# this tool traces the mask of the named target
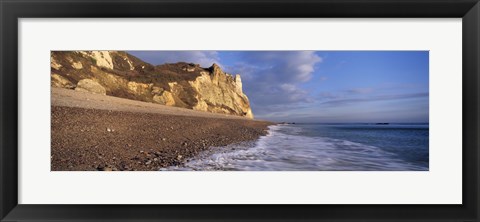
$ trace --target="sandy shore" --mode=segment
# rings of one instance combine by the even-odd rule
[[[51,139],[51,167],[52,171],[119,170],[157,170],[163,167],[178,165],[187,159],[212,146],[223,146],[244,141],[255,140],[260,136],[266,134],[266,127],[272,123],[261,121],[254,121],[239,117],[202,112],[106,96],[77,92],[70,90],[52,88],[51,125],[52,132]]]
[[[236,119],[245,120],[245,117],[197,111],[184,108],[174,107],[151,103],[121,98],[117,97],[100,95],[91,93],[52,87],[51,90],[51,102],[52,106],[58,106],[73,107],[104,110],[149,113],[172,115],[203,117],[217,118]]]

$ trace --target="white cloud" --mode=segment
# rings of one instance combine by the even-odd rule
[[[322,58],[313,51],[270,51],[268,52],[259,52],[245,53],[245,59],[254,64],[259,64],[266,68],[262,71],[262,75],[274,77],[278,82],[291,83],[298,83],[310,80],[315,69],[316,64],[322,61]]]
[[[236,68],[232,66],[232,71],[248,77],[249,78],[242,78],[245,82],[244,86],[247,93],[255,95],[250,101],[255,104],[262,104],[261,109],[265,109],[270,105],[292,104],[293,103],[312,102],[313,99],[309,92],[299,87],[299,84],[309,81],[312,77],[315,70],[315,65],[322,61],[322,58],[313,51],[256,51],[252,52],[242,52],[242,58],[243,62]]]

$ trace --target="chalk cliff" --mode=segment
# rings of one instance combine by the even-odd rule
[[[204,69],[197,64],[183,62],[153,66],[125,52],[119,51],[51,51],[51,87],[59,87],[94,93],[103,94],[130,99],[192,109],[202,111],[228,114],[253,118],[248,98],[243,92],[241,78],[238,74],[234,76],[226,73],[216,64]]]

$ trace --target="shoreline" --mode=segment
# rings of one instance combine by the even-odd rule
[[[51,118],[51,171],[120,171],[127,170],[156,171],[162,168],[179,165],[184,161],[211,147],[219,147],[241,142],[255,140],[267,133],[268,126],[273,124],[269,122],[235,119],[230,119],[167,115],[152,113],[129,112],[59,106],[52,106]]]

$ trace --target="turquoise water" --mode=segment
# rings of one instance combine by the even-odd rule
[[[253,142],[214,148],[189,161],[183,167],[173,167],[166,170],[226,170],[259,171],[429,171],[429,129],[428,124],[390,124],[386,125],[366,124],[290,124],[270,126],[269,134]]]

